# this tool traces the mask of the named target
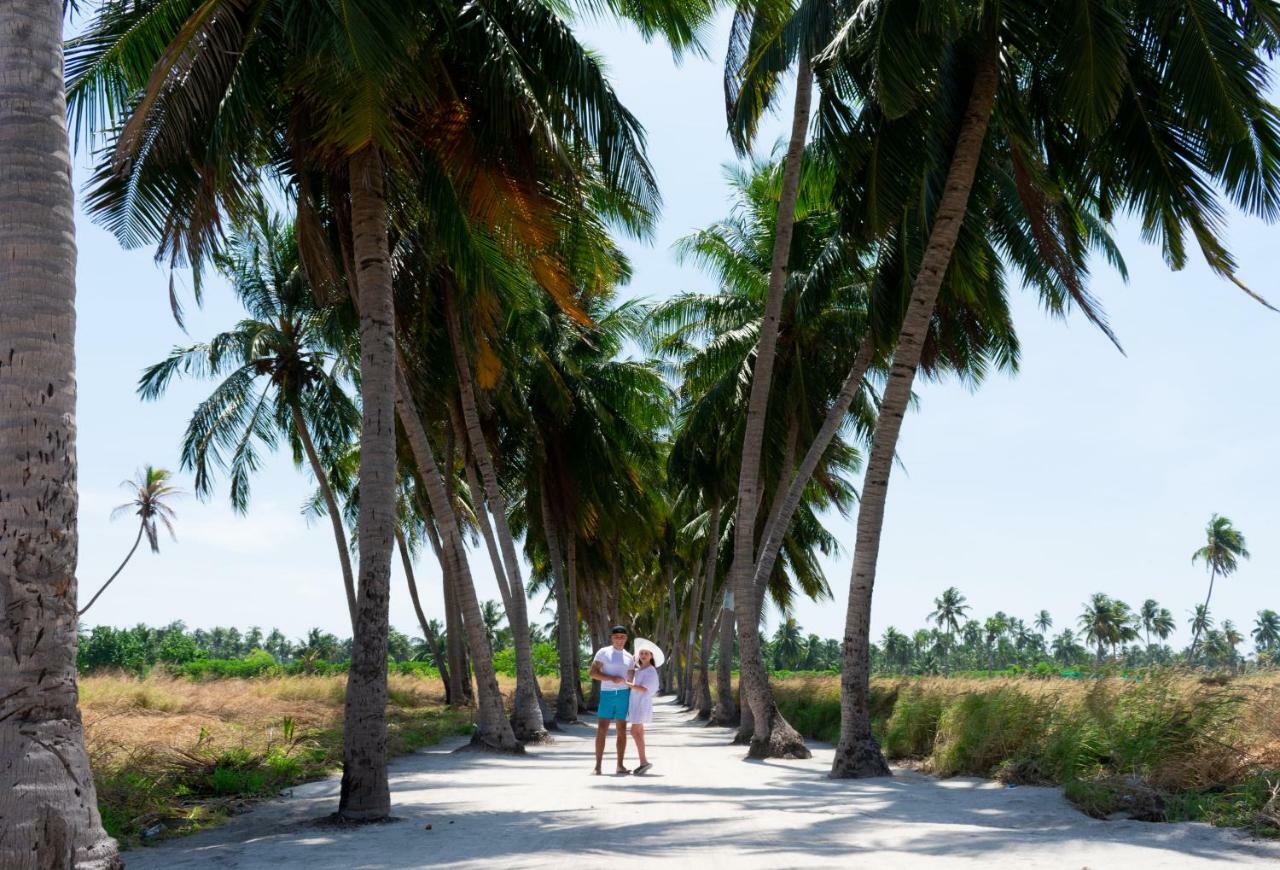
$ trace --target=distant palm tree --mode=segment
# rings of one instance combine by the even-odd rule
[[[495,652],[503,648],[499,641],[502,634],[501,623],[506,619],[501,606],[496,600],[490,599],[483,602],[481,608],[481,616],[490,645]]]
[[[1113,599],[1102,593],[1095,593],[1090,599],[1079,619],[1079,623],[1086,640],[1096,646],[1098,664],[1102,663],[1107,645],[1114,648],[1131,635],[1136,638],[1136,632],[1130,624],[1131,612],[1126,604]]]
[[[165,499],[181,495],[182,491],[170,485],[171,473],[167,470],[148,465],[139,471],[134,479],[122,482],[121,486],[134,492],[132,500],[115,508],[112,512],[112,519],[130,510],[139,517],[139,528],[133,544],[123,561],[78,614],[82,616],[96,601],[130,561],[145,534],[152,552],[159,553],[158,527],[162,524],[169,533],[172,539],[176,541],[172,521],[175,517],[173,510],[165,503]]]
[[[1193,638],[1191,648],[1192,656],[1196,651],[1201,635],[1213,628],[1214,621],[1209,613],[1207,605],[1196,605],[1192,613],[1189,624],[1193,632]]]
[[[793,617],[789,616],[778,626],[773,639],[774,665],[779,668],[794,669],[803,657],[806,647],[805,641],[802,629]]]
[[[1151,647],[1150,636],[1154,627],[1155,622],[1159,615],[1160,609],[1158,602],[1153,599],[1146,599],[1141,606],[1139,610],[1138,615],[1142,628],[1146,635],[1147,646]]]
[[[1237,568],[1239,559],[1250,559],[1243,534],[1233,526],[1230,519],[1214,513],[1205,528],[1206,544],[1192,554],[1192,563],[1203,562],[1210,573],[1210,582],[1204,606],[1206,613],[1211,599],[1215,578],[1220,575],[1224,577],[1230,576]],[[1192,645],[1194,650],[1200,631],[1196,631]]]
[[[1053,620],[1050,614],[1047,610],[1043,609],[1037,613],[1033,619],[1033,624],[1038,631],[1042,634],[1047,633],[1049,629],[1053,626]]]
[[[1265,609],[1258,612],[1254,628],[1251,633],[1256,646],[1259,651],[1273,651],[1280,648],[1280,614],[1270,609]]]
[[[1152,622],[1151,629],[1161,641],[1166,640],[1173,632],[1176,628],[1176,622],[1171,611],[1167,608],[1161,607]]]
[[[941,596],[934,600],[934,611],[929,614],[927,618],[931,620],[941,629],[945,631],[947,638],[946,648],[947,652],[944,662],[945,670],[950,671],[950,648],[955,633],[959,630],[960,622],[967,614],[970,608],[966,603],[966,598],[954,585],[944,590]]]
[[[1007,618],[1000,612],[985,621],[983,625],[985,641],[988,653],[988,672],[993,671],[994,659],[994,654],[997,642],[1004,634],[1008,627]]]
[[[1064,629],[1062,633],[1055,637],[1052,643],[1053,656],[1062,664],[1069,665],[1085,651],[1076,643],[1074,633],[1069,629]]]

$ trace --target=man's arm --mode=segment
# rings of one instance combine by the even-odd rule
[[[593,660],[589,674],[590,678],[604,682],[619,683],[624,682],[622,678],[603,673],[602,663],[598,660]]]

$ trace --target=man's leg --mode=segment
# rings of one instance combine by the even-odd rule
[[[627,728],[625,720],[616,720],[617,736],[616,748],[617,750],[617,765],[619,772],[625,769],[623,764],[627,745]]]
[[[595,773],[601,772],[602,761],[609,725],[609,720],[605,719],[599,719],[597,725],[597,731],[595,739]]]

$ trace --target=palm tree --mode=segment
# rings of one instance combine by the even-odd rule
[[[1065,629],[1052,641],[1052,651],[1055,658],[1063,665],[1070,665],[1080,656],[1084,654],[1084,650],[1075,642],[1075,634],[1069,629]]]
[[[1139,610],[1138,615],[1142,629],[1146,634],[1146,643],[1149,648],[1151,645],[1150,636],[1160,613],[1160,608],[1158,602],[1153,599],[1146,599],[1141,606]]]
[[[0,811],[6,830],[0,841],[0,864],[7,867],[72,866],[94,870],[122,867],[115,843],[103,829],[77,705],[76,674],[77,527],[75,333],[75,237],[62,62],[62,4],[56,0],[13,0],[0,5],[0,198],[0,345],[5,348],[0,385],[0,418],[6,459],[0,466],[0,572],[5,578],[5,617],[0,628],[0,755],[13,762],[0,766]]]
[[[986,619],[984,623],[984,638],[988,656],[988,668],[989,675],[993,669],[995,648],[998,642],[1008,629],[1008,623],[1006,618],[1001,612]]]
[[[1128,615],[1128,606],[1102,593],[1095,593],[1090,599],[1078,620],[1085,639],[1097,647],[1097,664],[1101,665],[1105,656],[1105,647],[1117,645],[1124,636],[1124,628]]]
[[[1033,620],[1033,624],[1038,631],[1042,634],[1046,634],[1053,625],[1053,620],[1050,614],[1047,610],[1043,609],[1036,614]]]
[[[223,377],[216,388],[194,411],[183,438],[182,468],[194,470],[196,494],[206,496],[212,491],[216,469],[229,469],[231,504],[238,513],[248,511],[251,476],[260,464],[256,444],[275,449],[282,435],[289,444],[296,465],[306,461],[314,477],[334,535],[351,624],[355,628],[357,612],[356,588],[342,514],[330,477],[332,467],[343,454],[359,424],[360,411],[345,389],[349,381],[342,336],[350,313],[341,308],[316,306],[314,292],[300,263],[296,227],[269,213],[263,206],[230,238],[227,251],[215,259],[249,315],[231,330],[219,334],[207,342],[174,349],[166,359],[146,369],[137,390],[146,401],[160,398],[176,376]]]
[[[1146,4],[1106,4],[1107,16],[1079,15],[1071,4],[984,5],[977,14],[947,2],[925,30],[896,4],[859,4],[818,64],[824,78],[824,122],[844,178],[851,232],[909,252],[910,296],[902,310],[877,312],[901,323],[861,492],[842,672],[842,734],[832,773],[838,776],[885,775],[888,768],[871,732],[867,692],[870,610],[888,483],[905,414],[941,293],[948,281],[979,283],[1001,259],[1014,261],[1056,312],[1075,302],[1099,325],[1104,325],[1084,289],[1084,252],[1097,241],[1094,211],[1104,218],[1130,207],[1139,212],[1175,268],[1185,263],[1185,233],[1190,230],[1214,271],[1233,278],[1235,264],[1219,239],[1221,207],[1212,183],[1252,213],[1270,217],[1280,194],[1280,179],[1268,169],[1280,155],[1280,139],[1269,131],[1255,139],[1258,120],[1274,114],[1265,96],[1267,73],[1257,52],[1276,48],[1280,17],[1237,4],[1202,4],[1215,37],[1203,63],[1168,63],[1192,25]],[[990,239],[1019,238],[1019,254],[998,256]],[[1084,44],[1100,50],[1089,65],[1065,47]],[[1225,84],[1211,93],[1202,86],[1207,79]],[[925,153],[942,153],[943,161],[921,160]]]
[[[499,639],[502,631],[501,624],[505,618],[498,601],[490,599],[483,602],[481,609],[481,616],[485,631],[491,647],[496,651],[500,649]]]
[[[1259,652],[1271,652],[1280,648],[1280,614],[1270,609],[1264,609],[1258,612],[1251,635]]]
[[[133,500],[118,506],[112,512],[113,518],[131,510],[139,517],[138,533],[124,560],[84,607],[80,609],[78,616],[83,616],[120,573],[136,551],[145,533],[152,553],[159,553],[158,524],[162,524],[176,542],[172,522],[175,513],[164,500],[181,494],[180,490],[170,485],[171,472],[148,465],[139,471],[134,479],[124,481],[121,486],[133,492]]]
[[[803,630],[792,616],[787,616],[779,625],[775,633],[773,640],[774,666],[779,668],[786,669],[795,669],[802,659],[805,649]]]
[[[1243,534],[1236,529],[1228,518],[1214,513],[1207,525],[1205,532],[1206,544],[1192,554],[1192,563],[1203,562],[1210,575],[1208,591],[1204,605],[1206,613],[1211,599],[1214,583],[1217,576],[1227,577],[1237,571],[1239,559],[1250,559]],[[1199,630],[1194,631],[1192,646],[1193,650],[1199,638]]]
[[[948,651],[947,662],[949,671],[949,646],[960,626],[960,622],[967,614],[969,609],[965,597],[955,586],[946,588],[941,596],[934,600],[934,610],[926,617],[932,621],[941,629],[945,630],[948,641]]]
[[[1212,630],[1215,621],[1209,612],[1206,604],[1196,605],[1192,612],[1189,624],[1193,632],[1193,638],[1190,650],[1191,656],[1194,657],[1202,634]]]
[[[1154,618],[1151,625],[1151,629],[1161,641],[1166,640],[1176,629],[1176,622],[1170,610],[1162,607],[1158,612]]]

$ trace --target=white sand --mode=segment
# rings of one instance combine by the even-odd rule
[[[692,723],[665,698],[658,703],[650,735],[652,770],[646,777],[592,777],[592,730],[578,726],[523,758],[449,752],[460,740],[393,762],[391,778],[396,823],[347,829],[318,826],[312,822],[337,808],[338,779],[298,786],[289,798],[271,801],[217,829],[126,853],[130,870],[185,868],[327,868],[510,867],[614,868],[661,865],[704,868],[853,866],[871,868],[924,867],[1115,868],[1275,866],[1280,859],[1280,844],[1251,840],[1237,832],[1205,825],[1094,821],[1075,811],[1054,788],[1009,787],[970,778],[937,780],[907,771],[879,781],[826,780],[832,748],[815,743],[812,761],[744,762],[742,748],[727,745],[729,732]],[[605,771],[614,768],[606,753]]]

